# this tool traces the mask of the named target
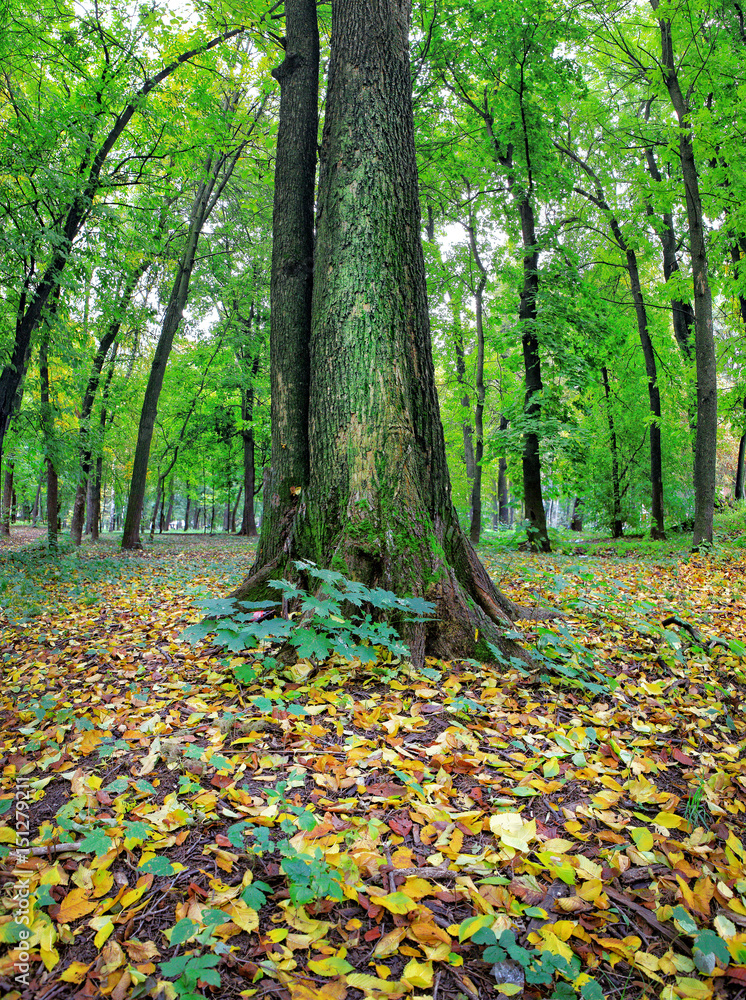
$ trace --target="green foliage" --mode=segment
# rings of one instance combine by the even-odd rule
[[[684,805],[684,816],[695,828],[699,827],[708,830],[711,822],[711,815],[708,803],[705,797],[705,781],[701,780],[693,793],[689,795]]]
[[[498,938],[491,928],[481,927],[469,936],[473,942],[486,946],[482,956],[484,961],[493,964],[492,973],[498,985],[507,979],[511,984],[516,984],[516,974],[529,986],[550,988],[554,983],[553,992],[548,996],[553,1000],[564,1000],[578,995],[585,1000],[602,1000],[603,992],[599,984],[582,973],[580,959],[574,954],[570,960],[549,950],[529,950],[518,945],[513,930],[504,930]],[[464,930],[470,921],[466,921],[461,926],[460,939]]]
[[[223,598],[197,602],[201,608],[212,612],[213,616],[181,632],[181,639],[196,643],[213,634],[215,645],[235,653],[257,651],[257,660],[270,667],[275,661],[264,655],[263,648],[274,643],[287,643],[296,648],[298,658],[311,658],[322,661],[335,654],[345,659],[357,658],[366,665],[376,663],[381,648],[397,658],[407,656],[409,651],[394,627],[373,613],[389,616],[399,623],[424,621],[435,606],[421,598],[403,598],[381,588],[369,588],[360,583],[346,579],[342,574],[304,561],[295,561],[296,570],[317,582],[313,592],[286,580],[271,580],[270,585],[298,610],[298,618],[273,618],[258,621],[262,612],[277,607],[277,601],[239,602]],[[258,676],[252,665],[236,667],[236,676],[240,681],[251,682]]]
[[[46,612],[53,612],[61,600],[78,601],[86,606],[93,606],[100,601],[100,583],[123,578],[135,568],[131,564],[115,557],[104,548],[83,558],[69,544],[61,544],[56,552],[52,552],[45,546],[32,546],[21,551],[6,553],[0,561],[0,606],[13,624],[21,624],[34,619]],[[53,584],[53,594],[46,589]]]

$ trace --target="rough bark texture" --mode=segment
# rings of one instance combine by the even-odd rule
[[[704,215],[693,142],[693,135],[687,96],[682,91],[674,56],[671,21],[659,19],[664,80],[678,121],[678,143],[685,193],[694,295],[696,372],[697,376],[697,424],[695,446],[694,479],[695,505],[693,547],[712,542],[713,531],[717,446],[717,363],[714,338],[711,290],[709,280]],[[653,10],[658,8],[660,0],[650,0]]]
[[[408,44],[408,4],[391,0],[336,0],[332,12],[332,38],[321,175],[313,302],[309,423],[309,482],[297,499],[283,508],[287,555],[307,558],[367,584],[434,601],[436,618],[424,625],[402,626],[416,663],[427,654],[446,657],[490,656],[485,637],[509,654],[526,656],[502,632],[522,611],[496,590],[459,525],[451,499],[442,426],[439,417],[429,330],[413,132]],[[277,565],[258,566],[234,594],[239,597],[257,597]]]
[[[511,513],[509,501],[507,462],[505,455],[501,455],[498,462],[498,478],[497,487],[499,510],[499,520],[500,524],[506,525],[510,523],[511,517]],[[499,428],[500,431],[506,431],[509,426],[509,422],[505,415],[501,413]]]
[[[296,504],[301,488],[308,483],[309,468],[308,415],[310,367],[309,352],[313,279],[314,233],[313,205],[318,137],[318,87],[319,41],[315,0],[286,0],[286,57],[272,74],[280,85],[280,121],[278,130],[274,196],[270,342],[271,388],[271,474],[265,484],[263,523],[255,564],[258,568],[281,559],[287,539],[288,510]],[[245,499],[253,504],[253,485]]]

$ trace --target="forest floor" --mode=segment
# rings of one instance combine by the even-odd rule
[[[261,673],[253,684],[237,679],[248,658],[179,640],[182,630],[202,617],[195,600],[228,592],[249,566],[253,544],[237,537],[161,536],[141,554],[121,554],[111,539],[51,558],[26,528],[0,544],[1,747],[0,842],[2,861],[0,992],[7,1000],[125,997],[421,998],[566,997],[673,1000],[746,997],[746,518],[743,509],[722,521],[719,544],[707,555],[687,553],[688,535],[665,542],[562,539],[552,556],[529,555],[493,538],[481,553],[498,586],[521,603],[551,604],[567,617],[539,628],[521,623],[541,669],[529,676],[511,667],[431,660],[420,672],[386,653],[372,667],[337,657],[320,666],[309,661]]]

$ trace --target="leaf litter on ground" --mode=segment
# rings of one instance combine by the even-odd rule
[[[495,578],[517,601],[558,606],[567,616],[549,627],[520,623],[538,651],[539,672],[528,676],[514,665],[431,661],[419,672],[385,649],[374,665],[333,654],[323,665],[306,659],[262,673],[250,684],[236,680],[251,658],[179,641],[183,629],[201,618],[194,599],[227,592],[251,560],[249,542],[191,536],[158,543],[83,594],[41,554],[22,565],[39,614],[29,622],[10,614],[0,636],[4,670],[0,737],[4,748],[0,838],[5,883],[0,904],[0,987],[7,998],[270,996],[299,1000],[370,997],[661,997],[665,1000],[746,996],[746,754],[744,750],[744,558],[739,554],[651,559],[532,555],[486,549],[483,558]],[[67,561],[100,558],[102,546],[90,546]]]

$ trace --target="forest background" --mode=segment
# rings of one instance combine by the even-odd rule
[[[703,444],[710,501],[742,496],[746,402],[742,120],[746,34],[739,4],[642,4],[415,4],[412,37],[415,118],[433,344],[454,501],[475,542],[484,528],[508,524],[525,531],[529,509],[546,507],[550,523],[639,532],[689,524],[696,512],[696,439],[711,419],[714,394],[700,389],[717,372],[717,467],[712,434]],[[43,4],[5,9],[0,175],[2,282],[3,533],[12,521],[48,517],[51,543],[63,523],[77,544],[84,533],[121,529],[132,497],[140,497],[143,530],[195,529],[255,532],[269,450],[269,299],[274,153],[279,101],[271,71],[281,57],[282,9],[259,4],[218,7]],[[151,435],[147,475],[133,467],[139,425]],[[692,291],[694,274],[710,296],[710,319]],[[527,540],[536,548],[549,547],[547,529],[541,522]],[[710,523],[695,529],[695,542],[712,538]],[[709,331],[711,358],[694,349]],[[321,6],[322,46],[330,29]]]

